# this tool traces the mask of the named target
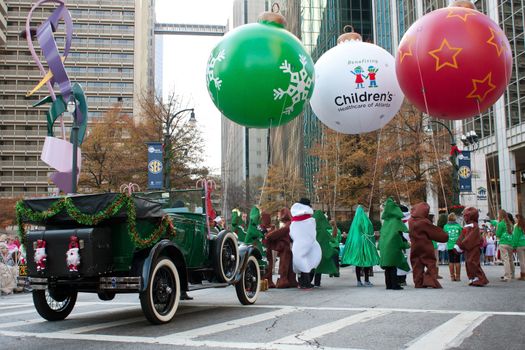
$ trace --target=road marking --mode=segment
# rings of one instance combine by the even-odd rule
[[[354,315],[315,327],[271,342],[271,344],[284,344],[309,345],[314,339],[319,338],[325,335],[336,332],[345,327],[355,324],[369,321],[376,318],[381,317],[390,313],[389,311],[369,310]]]
[[[93,310],[85,312],[77,313],[73,313],[66,319],[75,319],[80,318],[86,315],[119,311],[129,311],[139,309],[136,307],[128,307],[126,308],[121,308],[98,310]],[[0,329],[11,328],[26,325],[46,322],[48,321],[42,318],[37,318],[37,319],[17,321],[13,322],[0,323]],[[33,312],[37,312],[34,309]]]
[[[525,312],[486,312],[447,310],[390,309],[382,308],[360,308],[300,307],[265,305],[252,305],[251,308],[270,309],[275,310],[236,320],[227,321],[191,330],[158,337],[127,336],[85,333],[107,328],[138,322],[146,319],[142,317],[137,317],[47,333],[23,332],[4,330],[6,328],[44,322],[44,319],[12,322],[0,325],[0,335],[12,337],[26,337],[69,340],[82,340],[106,342],[155,344],[192,347],[208,347],[226,349],[252,349],[256,348],[270,350],[300,350],[314,346],[314,340],[330,333],[336,332],[345,327],[377,318],[392,312],[401,312],[439,314],[455,314],[456,316],[405,345],[409,350],[418,349],[432,350],[437,349],[444,349],[461,345],[464,340],[471,336],[473,330],[492,315],[502,315],[525,316]],[[312,328],[268,343],[238,342],[191,339],[202,336],[230,330],[244,326],[250,325],[301,310],[348,311],[360,311],[360,313]],[[117,312],[133,310],[140,311],[138,306],[129,306],[109,309],[97,310],[73,314],[68,318],[78,320],[89,314],[109,314]],[[212,308],[247,307],[235,305],[191,304],[191,308],[180,310],[176,315],[200,311]],[[132,305],[137,304],[119,303],[100,303],[107,306]],[[322,347],[326,350],[359,350],[346,348]]]
[[[221,332],[264,321],[288,314],[298,310],[294,307],[286,307],[274,311],[233,320],[198,328],[183,332],[175,333],[165,336],[157,338],[160,341],[179,339],[189,339]]]
[[[0,330],[0,336],[19,337],[30,337],[44,339],[78,340],[125,343],[138,343],[164,345],[170,345],[192,347],[206,347],[232,349],[258,349],[281,350],[305,350],[304,344],[300,345],[286,344],[268,344],[262,343],[240,342],[203,341],[198,341],[187,339],[173,338],[171,339],[160,337],[165,339],[149,337],[127,336],[106,335],[96,334],[74,334],[54,332],[55,333],[34,333],[28,332],[6,331]],[[362,349],[339,348],[323,347],[324,350],[360,350]]]
[[[28,307],[32,307],[33,305],[32,303],[28,303],[26,304],[12,304],[4,306],[0,306],[0,310],[12,309],[19,308]]]
[[[144,316],[140,316],[140,317],[101,323],[93,325],[67,329],[57,331],[57,333],[68,333],[72,334],[85,333],[108,328],[116,327],[137,322],[146,321],[146,319]],[[189,308],[191,309],[177,310],[175,317],[177,317],[181,315],[188,314],[204,310],[201,308]]]
[[[24,314],[35,313],[37,312],[34,308],[30,310],[15,311],[17,312],[2,313],[1,315],[2,317],[13,316]]]
[[[490,315],[513,316],[525,316],[525,312],[503,311],[484,311],[462,310],[432,309],[415,309],[393,308],[386,308],[376,307],[372,308],[362,307],[361,308],[357,307],[354,308],[350,307],[318,307],[296,306],[292,306],[299,311],[306,310],[331,311],[362,311],[375,310],[395,312],[414,313],[427,313],[450,314],[456,314],[474,312],[478,312]],[[239,308],[273,308],[271,309],[280,308],[289,308],[289,305],[253,305],[247,306],[236,304],[223,304],[218,307]],[[210,307],[217,304],[192,304],[192,306],[197,306]]]
[[[420,349],[431,350],[440,350],[460,345],[463,340],[472,334],[472,330],[478,326],[490,316],[489,314],[478,312],[463,312],[458,315],[407,344],[407,350],[416,350]]]

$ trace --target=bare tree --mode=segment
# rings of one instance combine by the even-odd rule
[[[164,152],[165,163],[164,165],[165,177],[170,176],[169,183],[175,185],[171,187],[182,188],[186,188],[193,185],[196,178],[204,177],[209,174],[209,170],[202,165],[204,158],[204,141],[198,126],[191,122],[189,117],[191,108],[184,98],[171,92],[166,99],[148,94],[144,94],[139,100],[142,111],[140,118],[142,122],[148,122],[155,125],[155,132],[149,141],[160,140],[165,147]]]

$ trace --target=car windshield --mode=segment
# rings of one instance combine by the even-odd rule
[[[163,191],[140,193],[133,194],[138,197],[145,198],[154,202],[160,203],[165,211],[169,213],[185,213],[204,214],[203,190],[199,189],[194,190]]]

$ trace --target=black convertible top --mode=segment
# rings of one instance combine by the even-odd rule
[[[120,193],[98,193],[100,194],[76,195],[66,196],[71,199],[74,206],[83,214],[92,215],[104,210],[116,200]],[[150,219],[161,218],[165,215],[161,204],[142,198],[132,197],[135,205],[137,219]],[[37,212],[43,212],[50,209],[52,205],[65,198],[63,195],[59,197],[49,197],[25,199],[22,201],[26,207]],[[76,221],[70,217],[64,209],[56,215],[46,220],[47,223],[56,223]],[[127,219],[127,207],[124,205],[115,216],[110,217],[112,220],[117,219]],[[39,222],[33,222],[36,224],[44,224]],[[28,223],[27,217],[23,220]]]

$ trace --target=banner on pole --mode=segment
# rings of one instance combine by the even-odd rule
[[[471,160],[471,156],[470,151],[464,150],[460,152],[463,154],[460,160],[458,157],[458,162],[459,170],[458,168],[459,182],[459,186],[460,192],[467,192],[472,193],[472,181]]]
[[[163,158],[162,143],[158,142],[147,142],[148,156],[148,189],[163,189]]]

